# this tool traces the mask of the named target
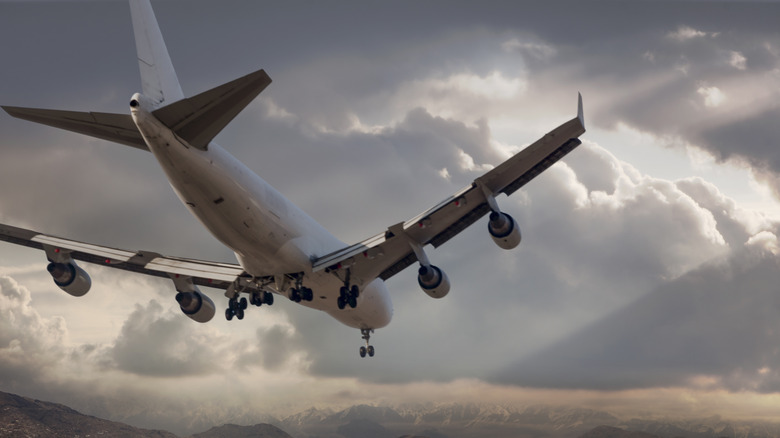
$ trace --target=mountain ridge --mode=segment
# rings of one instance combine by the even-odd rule
[[[494,404],[460,403],[440,404],[407,404],[394,407],[359,404],[341,410],[311,408],[280,419],[265,416],[270,424],[263,423],[252,425],[223,424],[189,436],[193,438],[223,437],[228,438],[313,438],[317,437],[340,438],[356,438],[361,436],[448,438],[496,437],[603,438],[767,438],[780,436],[780,423],[755,421],[729,421],[717,416],[695,419],[667,420],[632,418],[620,418],[607,412],[584,408],[541,405],[533,405],[520,408]],[[0,437],[33,436],[59,437],[94,436],[157,438],[181,438],[169,431],[145,429],[82,414],[64,405],[37,400],[17,395],[0,392]]]

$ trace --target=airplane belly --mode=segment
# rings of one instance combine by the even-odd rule
[[[392,302],[384,282],[380,279],[376,279],[362,288],[357,307],[353,309],[348,307],[344,309],[332,308],[326,312],[340,322],[350,327],[361,329],[378,329],[386,326],[391,322],[393,311]]]
[[[167,129],[155,125],[155,119],[149,123],[138,123],[151,150],[165,172],[170,184],[178,196],[191,212],[214,236],[237,254],[240,260],[252,260],[253,276],[277,272],[296,272],[303,269],[302,263],[311,265],[307,257],[285,257],[280,252],[296,234],[291,224],[285,222],[284,200],[275,199],[270,205],[266,201],[270,186],[229,156],[218,146],[212,143],[207,151],[202,151],[186,146]]]

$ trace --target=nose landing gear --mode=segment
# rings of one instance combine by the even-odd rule
[[[375,350],[373,346],[369,345],[370,335],[375,331],[372,329],[361,329],[362,339],[364,339],[366,343],[366,346],[360,346],[360,355],[363,359],[367,355],[372,358],[375,354]]]

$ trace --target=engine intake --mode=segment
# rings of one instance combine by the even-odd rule
[[[494,242],[503,249],[507,250],[512,249],[518,246],[521,240],[521,234],[515,220],[509,215],[505,213],[492,211],[490,215],[488,227],[489,232]]]
[[[442,270],[435,266],[431,265],[427,266],[423,265],[419,268],[418,275],[418,283],[423,290],[426,293],[433,298],[441,298],[447,295],[450,289],[450,283],[446,274]]]
[[[57,286],[69,294],[76,297],[80,297],[86,294],[89,290],[91,286],[91,280],[88,274],[71,259],[63,263],[57,262],[52,262],[47,266],[47,270],[52,277]]]
[[[212,300],[206,295],[201,292],[195,287],[196,290],[189,292],[178,292],[175,298],[177,302],[178,302],[183,313],[193,320],[202,323],[210,321],[215,316],[215,306]]]

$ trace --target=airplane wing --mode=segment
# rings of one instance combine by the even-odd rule
[[[503,193],[509,196],[581,144],[578,137],[585,132],[581,95],[578,97],[578,116],[563,124],[482,176],[476,179],[473,183],[413,218],[390,227],[384,232],[320,258],[314,262],[313,270],[331,272],[341,277],[349,270],[350,277],[359,281],[367,281],[376,277],[386,280],[417,261],[412,245],[424,246],[430,244],[437,248],[491,211],[489,198]]]
[[[0,224],[0,240],[28,247],[44,250],[46,246],[68,250],[72,259],[158,277],[171,278],[178,276],[191,278],[196,285],[223,289],[228,289],[238,277],[247,277],[240,265],[164,256],[150,251],[130,251],[97,245],[66,239],[12,226]],[[256,290],[253,284],[247,283],[243,290]]]

